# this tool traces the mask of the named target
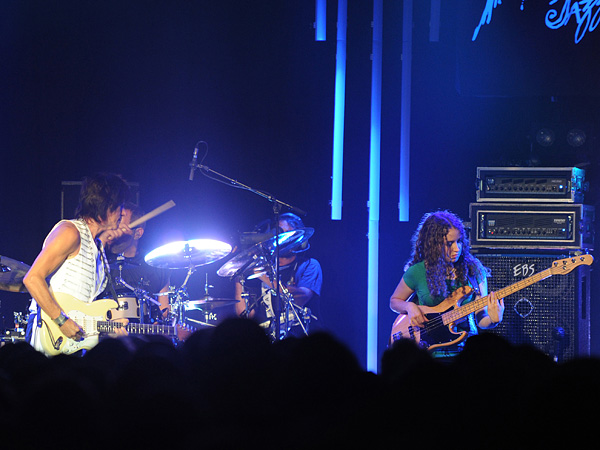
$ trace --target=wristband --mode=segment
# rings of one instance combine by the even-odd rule
[[[492,321],[491,317],[488,316],[488,317],[490,320],[490,327],[488,328],[494,328],[499,325],[500,322],[496,322]]]
[[[57,318],[51,320],[59,327],[61,327],[69,318],[62,310]]]

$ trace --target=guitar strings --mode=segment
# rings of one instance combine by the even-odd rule
[[[475,300],[459,307],[456,307],[438,315],[438,316],[426,323],[424,327],[410,326],[408,328],[409,333],[413,334],[415,331],[420,334],[427,333],[428,330],[433,330],[446,325],[444,322],[444,316],[456,317],[458,319],[465,317],[481,308],[485,307],[486,299],[489,295]],[[502,296],[499,298],[504,298],[524,288],[534,284],[547,278],[554,274],[553,270],[554,266],[540,272],[497,291]],[[579,262],[575,265],[577,266],[585,262],[583,257],[580,257]],[[461,310],[470,310],[467,314],[462,314]],[[563,270],[568,266],[563,264]],[[577,262],[573,258],[571,262]],[[454,323],[451,319],[448,323]],[[396,333],[395,336],[401,333]]]

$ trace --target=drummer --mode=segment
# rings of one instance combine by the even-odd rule
[[[322,272],[320,264],[316,259],[306,256],[306,252],[310,246],[306,240],[301,240],[297,247],[285,249],[285,253],[279,255],[279,273],[282,284],[292,296],[295,304],[309,310],[311,315],[310,326],[311,332],[320,327],[320,297],[322,282]],[[235,286],[235,295],[238,302],[235,307],[238,315],[255,319],[261,324],[273,318],[272,308],[271,293],[277,290],[267,273],[263,273],[258,276],[260,280],[260,286],[257,290],[252,279],[244,280],[243,286],[238,279]],[[301,218],[292,213],[284,213],[279,216],[279,233],[306,229]],[[292,330],[291,335],[303,336],[304,331],[297,325]],[[249,294],[243,297],[242,293]]]
[[[169,299],[168,295],[170,278],[168,270],[149,266],[144,260],[140,247],[140,240],[144,234],[146,223],[144,222],[133,229],[131,234],[125,234],[119,238],[112,241],[108,244],[106,253],[110,268],[115,290],[118,296],[124,298],[132,298],[143,293],[148,295],[160,303],[160,307],[149,301],[145,302],[149,309],[145,314],[152,320],[160,319],[167,314],[169,306]],[[144,215],[144,211],[136,204],[129,202],[123,206],[123,213],[121,221],[122,225],[128,225]],[[97,298],[114,298],[108,286]],[[139,321],[140,317],[132,317],[129,313],[127,316],[130,321]],[[137,292],[131,290],[131,288],[138,290]]]

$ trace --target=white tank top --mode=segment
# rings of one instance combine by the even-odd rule
[[[54,292],[59,292],[68,294],[86,303],[90,303],[105,289],[107,282],[104,266],[102,262],[102,256],[92,237],[91,231],[85,221],[81,219],[67,220],[78,228],[80,236],[80,248],[78,254],[74,257],[66,260],[50,278],[49,284]],[[53,231],[58,225],[66,221],[61,221],[53,227]]]

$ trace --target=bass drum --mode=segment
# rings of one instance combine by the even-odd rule
[[[117,293],[118,303],[119,304],[118,308],[112,309],[109,310],[109,315],[111,320],[125,318],[138,322],[140,321],[140,313],[139,300],[134,296],[132,292],[125,293]],[[108,299],[113,300],[112,296],[99,298],[97,299]]]

